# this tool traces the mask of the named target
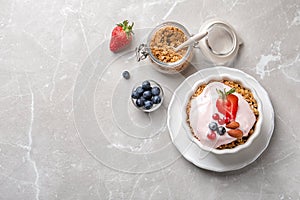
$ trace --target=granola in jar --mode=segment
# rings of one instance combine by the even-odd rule
[[[167,26],[160,28],[153,36],[150,43],[150,45],[151,53],[159,60],[166,63],[172,63],[181,60],[186,53],[187,51],[187,47],[180,50],[178,52],[174,51],[174,47],[175,48],[187,40],[187,37],[182,30],[177,27],[171,26]]]
[[[163,73],[170,74],[175,74],[180,72],[187,68],[192,58],[193,54],[193,44],[190,45],[176,52],[174,49],[185,41],[189,39],[191,36],[186,28],[179,23],[170,21],[161,24],[154,28],[149,35],[147,40],[147,44],[141,44],[136,50],[137,60],[139,61],[144,59],[149,56],[150,61],[155,64],[152,66],[157,70]]]

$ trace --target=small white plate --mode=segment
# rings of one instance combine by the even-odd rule
[[[264,88],[251,76],[239,70],[225,67],[213,67],[205,69],[199,71],[189,77],[184,81],[181,84],[174,93],[168,108],[168,117],[167,121],[168,127],[172,141],[183,156],[189,161],[201,168],[213,171],[222,172],[240,169],[250,164],[256,160],[268,146],[274,129],[274,111],[268,95]],[[219,155],[212,153],[203,150],[188,137],[191,131],[182,124],[186,122],[181,113],[185,111],[186,104],[184,101],[193,85],[200,80],[213,75],[221,75],[224,74],[230,74],[234,80],[235,77],[245,80],[253,89],[254,87],[258,97],[262,100],[264,121],[261,128],[261,132],[248,148],[243,149],[233,154],[227,154]]]

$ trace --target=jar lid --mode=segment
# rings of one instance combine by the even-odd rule
[[[230,63],[236,56],[238,52],[239,46],[241,42],[232,26],[226,22],[220,19],[211,19],[213,20],[206,21],[201,27],[199,32],[208,32],[207,36],[203,39],[199,41],[199,46],[204,56],[214,63],[218,65],[224,65]]]

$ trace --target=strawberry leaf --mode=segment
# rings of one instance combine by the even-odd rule
[[[235,88],[231,88],[230,90],[226,92],[226,96],[227,95],[231,94],[235,92]]]
[[[133,30],[134,22],[131,23],[131,25],[129,25],[129,21],[127,20],[125,20],[121,23],[120,23],[116,25],[122,27],[123,31],[127,34],[126,35],[128,39],[133,33],[134,35]]]

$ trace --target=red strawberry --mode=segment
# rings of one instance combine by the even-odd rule
[[[121,23],[117,24],[117,26],[113,29],[111,37],[110,46],[110,50],[113,52],[117,52],[123,49],[128,45],[129,45],[132,39],[132,33],[133,35],[132,29],[134,24],[133,22],[130,26],[128,20],[126,20]]]
[[[224,88],[224,92],[220,90],[216,90],[219,95],[219,97],[216,102],[216,106],[219,112],[223,114],[225,117],[230,119],[231,120],[235,120],[237,111],[238,109],[238,97],[233,94],[231,94],[235,92],[235,89],[233,88],[226,92]]]

